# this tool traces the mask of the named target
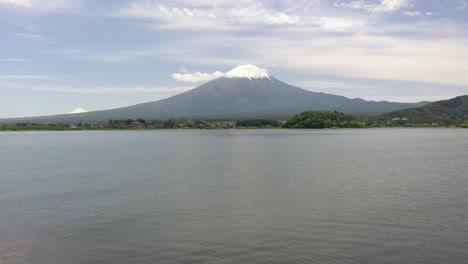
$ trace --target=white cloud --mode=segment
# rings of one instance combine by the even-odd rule
[[[76,13],[80,8],[80,3],[76,0],[0,0],[0,7],[8,12],[18,13],[24,15],[36,15],[59,14],[72,14]]]
[[[415,38],[397,35],[373,34],[349,34],[337,35],[331,34],[318,37],[312,34],[308,37],[301,34],[281,32],[264,36],[234,36],[218,35],[207,38],[198,38],[182,44],[176,41],[165,43],[159,49],[160,55],[163,59],[185,64],[227,66],[243,64],[250,62],[258,66],[267,66],[272,68],[326,75],[383,80],[397,80],[414,81],[430,83],[468,86],[468,68],[466,64],[468,60],[468,38],[446,35],[428,38]],[[422,24],[426,28],[431,28],[431,35],[438,31],[437,26]],[[237,50],[233,55],[230,50]],[[216,53],[211,52],[216,49]]]
[[[402,14],[412,17],[420,17],[429,16],[433,16],[434,14],[433,12],[429,12],[413,11],[405,11],[403,12],[402,13]]]
[[[393,12],[401,9],[410,5],[411,0],[381,0],[380,4],[373,9],[372,12],[378,14],[390,12]]]
[[[323,30],[327,31],[336,32],[342,32],[353,31],[364,28],[366,27],[368,22],[364,20],[355,18],[350,18],[330,17],[322,17],[321,20],[320,24]]]
[[[25,8],[30,8],[32,7],[32,3],[31,5],[30,1],[24,0],[0,0],[0,4],[4,5],[8,5]]]
[[[346,32],[361,31],[369,22],[369,18],[345,13],[338,13],[322,7],[319,0],[310,1],[304,0],[289,0],[281,1],[273,5],[267,1],[250,0],[232,1],[211,1],[203,0],[195,1],[177,0],[169,2],[154,1],[136,1],[114,12],[113,16],[121,18],[146,20],[151,23],[156,30],[181,30],[185,31],[194,30],[218,32],[231,31],[255,31],[253,32],[283,29],[296,30],[311,32]],[[345,3],[334,4],[339,7],[366,8],[370,12],[374,9],[386,9],[377,5],[367,4],[363,1],[353,1],[350,5]]]
[[[4,75],[0,75],[0,79],[34,79],[43,80],[47,80],[52,79],[48,76],[42,75]]]
[[[280,67],[284,65],[301,70],[307,69],[318,73],[361,78],[389,80],[404,80],[443,84],[462,85],[468,86],[468,68],[466,64],[468,57],[468,50],[462,41],[454,40],[440,40],[436,42],[432,40],[422,40],[402,39],[386,36],[352,36],[343,38],[335,44],[330,43],[332,39],[317,41],[305,40],[301,45],[290,41],[285,41],[291,49],[278,56],[276,47],[269,47],[265,46],[258,49],[257,57],[264,58],[266,65],[274,64]],[[347,43],[347,45],[339,47],[340,43]]]
[[[375,14],[379,14],[397,11],[401,9],[409,6],[412,0],[380,0],[380,4],[371,4],[364,0],[355,0],[357,1],[345,2],[335,3],[334,6],[337,7],[366,10],[370,12]]]
[[[11,58],[6,58],[0,59],[0,61],[5,62],[29,62],[29,60],[25,59],[18,58],[14,57],[9,57]]]
[[[155,22],[158,28],[175,29],[200,28],[216,30],[221,30],[237,28],[238,26],[261,25],[269,26],[278,25],[295,25],[301,23],[301,18],[293,14],[277,11],[269,7],[258,1],[247,0],[235,1],[180,1],[175,1],[171,4],[165,4],[160,1],[143,1],[134,2],[118,11],[114,15],[118,17],[144,19],[151,20]]]
[[[373,4],[368,4],[366,1],[362,0],[358,0],[356,1],[345,2],[335,3],[334,6],[337,7],[347,8],[354,9],[360,9],[370,11],[371,11],[378,6]]]
[[[468,4],[468,2],[466,1],[459,1],[457,5],[453,8],[456,10],[461,10],[467,8]]]
[[[418,11],[406,11],[404,12],[403,13],[403,14],[408,16],[415,17],[422,16],[423,14],[422,12]]]
[[[187,82],[200,82],[212,80],[220,77],[224,76],[224,73],[217,71],[211,73],[193,72],[188,72],[188,70],[184,68],[181,68],[182,73],[176,73],[172,74],[172,78],[178,81]]]
[[[47,36],[39,34],[27,33],[16,33],[14,34],[20,38],[28,40],[39,41],[46,41],[48,39]]]
[[[299,28],[311,30],[340,31],[358,28],[366,23],[366,19],[362,19],[340,15],[327,15],[320,12],[320,1],[282,1],[275,6],[265,2],[252,0],[230,1],[190,1],[178,0],[169,4],[158,1],[141,1],[135,2],[115,12],[114,16],[124,18],[142,19],[152,22],[155,29],[176,30],[187,30],[191,29],[217,31],[236,30],[252,30],[259,31],[258,27],[271,28]]]

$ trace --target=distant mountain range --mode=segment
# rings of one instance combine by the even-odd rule
[[[183,118],[192,119],[196,118],[213,119],[251,119],[255,118],[272,119],[283,119],[307,110],[338,111],[359,116],[373,116],[402,109],[420,107],[428,102],[412,103],[398,103],[383,101],[378,102],[359,99],[352,99],[335,95],[308,91],[282,82],[270,75],[264,70],[251,65],[243,65],[235,68],[220,78],[208,82],[187,92],[162,100],[109,110],[98,111],[83,113],[24,118],[17,118],[0,120],[0,123],[15,123],[19,122],[52,123],[75,123],[79,122],[92,123],[107,121],[111,119],[135,119],[139,118],[156,120],[179,119]]]
[[[434,102],[418,108],[407,109],[391,112],[382,115],[376,118],[380,120],[404,119],[411,123],[418,124],[424,124],[437,123],[447,125],[468,120],[468,95],[466,95],[453,98],[454,99],[445,100]]]

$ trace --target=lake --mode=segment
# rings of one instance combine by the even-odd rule
[[[468,130],[454,129],[364,129],[360,130],[227,130],[40,132],[0,132],[0,264],[99,263],[103,264],[138,263],[371,263],[468,263]]]

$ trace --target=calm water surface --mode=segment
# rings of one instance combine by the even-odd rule
[[[292,263],[468,263],[468,130],[444,129],[367,129],[362,130],[285,131],[281,130],[207,131],[42,132],[0,133],[0,264],[100,263],[105,264],[132,263]]]

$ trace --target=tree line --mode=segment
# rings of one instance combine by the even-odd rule
[[[228,120],[212,120],[196,119],[192,120],[182,119],[156,120],[147,120],[140,118],[136,119],[116,120],[112,119],[107,122],[93,123],[77,123],[73,124],[59,123],[39,123],[25,122],[13,124],[0,124],[0,131],[54,131],[77,130],[142,130],[165,129],[222,129],[245,128],[267,128],[280,127],[282,121],[257,119],[232,121]]]
[[[74,124],[58,123],[49,123],[43,124],[26,122],[8,125],[6,124],[0,124],[0,131],[42,131],[87,130],[144,130],[167,129],[231,129],[262,128],[312,129],[335,128],[356,128],[379,127],[451,127],[468,128],[468,120],[448,125],[444,123],[419,123],[407,118],[387,118],[383,116],[372,118],[358,118],[336,111],[332,112],[322,111],[306,111],[284,120],[250,119],[233,121],[233,120],[178,119],[160,120],[148,120],[140,118],[136,119],[115,120],[111,119],[106,122],[94,123],[78,123]]]

